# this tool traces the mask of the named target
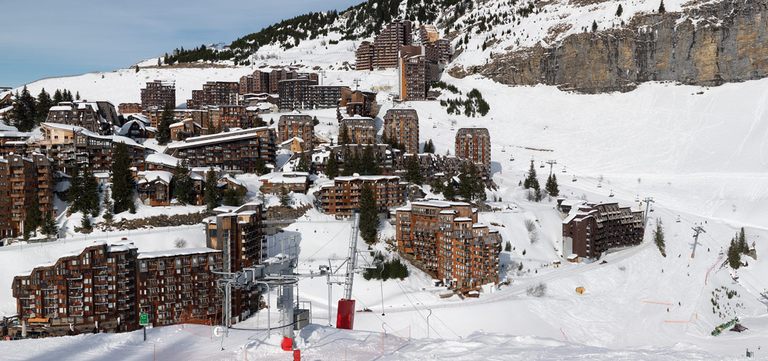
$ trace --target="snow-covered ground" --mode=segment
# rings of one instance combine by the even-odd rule
[[[302,359],[313,360],[479,360],[655,360],[710,360],[714,359],[731,360],[736,358],[720,358],[711,354],[682,346],[665,348],[649,348],[618,351],[535,337],[516,337],[507,335],[478,332],[462,340],[421,339],[417,340],[381,333],[340,330],[312,325],[301,331],[297,339],[301,352]],[[179,325],[148,330],[146,343],[141,331],[123,334],[108,334],[86,335],[39,340],[28,340],[5,343],[4,360],[81,361],[114,360],[117,354],[123,360],[291,360],[293,355],[280,349],[281,337],[274,334],[270,337],[262,331],[231,330],[228,339],[214,338],[212,328],[208,326],[190,325]]]
[[[487,193],[501,211],[480,214],[481,221],[500,231],[513,250],[500,256],[511,285],[494,290],[488,287],[479,299],[439,298],[444,289],[433,287],[429,276],[411,267],[411,277],[404,280],[367,281],[357,274],[353,294],[360,308],[374,311],[357,313],[354,333],[314,327],[301,333],[311,359],[359,359],[372,359],[385,350],[384,359],[456,358],[461,359],[723,359],[743,355],[746,347],[767,359],[768,335],[768,317],[761,293],[768,291],[768,263],[761,259],[768,251],[768,168],[768,79],[708,88],[659,83],[642,84],[633,92],[592,95],[571,94],[549,86],[509,87],[478,77],[455,79],[444,77],[464,93],[477,87],[491,106],[490,114],[482,118],[448,115],[438,102],[407,102],[420,113],[420,141],[433,140],[439,154],[453,153],[454,136],[459,127],[488,127],[493,145],[493,178],[499,189]],[[518,185],[533,158],[542,183],[550,169],[538,167],[543,161],[558,160],[554,168],[563,196],[638,206],[636,198],[654,197],[645,241],[659,218],[663,223],[667,240],[667,259],[650,242],[606,256],[606,263],[565,264],[555,269],[551,262],[562,257],[561,221],[552,200],[531,204]],[[314,324],[327,324],[328,294],[324,277],[311,276],[322,265],[340,265],[346,256],[351,224],[312,210],[270,241],[271,251],[299,253],[300,299],[313,302]],[[77,89],[85,99],[107,99],[115,103],[137,101],[144,82],[156,79],[175,79],[179,104],[207,80],[235,80],[253,68],[147,68],[45,80],[29,85],[34,95],[41,87]],[[175,326],[151,331],[158,355],[200,355],[200,359],[243,359],[245,347],[249,358],[286,358],[262,333],[234,331],[223,354],[206,329]],[[390,94],[397,86],[395,71],[356,72],[336,70],[341,62],[354,58],[352,44],[343,42],[327,51],[318,39],[282,53],[265,47],[260,54],[280,53],[280,57],[263,60],[270,64],[288,64],[313,57],[326,71],[323,83],[354,84],[379,91],[380,117],[393,105]],[[35,343],[35,350],[14,357],[20,359],[48,357],[45,351],[63,350],[74,359],[102,359],[113,354],[144,360],[153,350],[131,335],[89,335],[46,340],[0,343],[2,355],[10,355]],[[0,247],[0,313],[11,314],[16,309],[9,288],[13,276],[108,235],[97,234],[48,244]],[[172,247],[176,236],[183,236],[191,248],[204,243],[202,226],[137,231],[124,235],[145,251]],[[720,253],[740,227],[745,227],[748,240],[756,243],[758,259],[738,271],[738,281],[734,281]],[[320,137],[336,138],[335,109],[307,111],[320,119],[316,131]],[[726,332],[716,338],[709,335],[713,328],[736,315],[749,330],[742,334]],[[601,12],[575,14],[590,25],[593,17],[615,12],[615,0],[593,5]],[[658,6],[655,2],[623,2],[625,14]],[[691,258],[692,230],[698,224],[707,231],[699,239],[695,258]],[[526,288],[540,283],[548,285],[545,297],[527,296]],[[250,197],[257,197],[258,178],[244,175]],[[460,59],[464,65],[481,58],[466,51]],[[332,308],[342,293],[341,287],[333,286]],[[677,9],[683,1],[665,1],[669,11]],[[525,226],[526,219],[535,223],[535,238]],[[724,296],[723,288],[739,292],[732,300]],[[298,202],[311,202],[313,197],[297,197]],[[109,240],[119,240],[123,234],[109,234]],[[578,286],[587,288],[582,296],[574,291]],[[364,267],[370,259],[367,255],[358,262]],[[265,116],[277,121],[280,113]],[[265,203],[280,202],[271,196]]]

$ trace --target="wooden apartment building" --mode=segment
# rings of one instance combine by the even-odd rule
[[[486,175],[490,172],[491,154],[491,143],[490,134],[487,128],[460,128],[457,132],[455,139],[455,156],[474,162],[480,169],[481,173]]]
[[[387,111],[384,117],[384,138],[390,142],[394,141],[398,144],[403,146],[405,153],[412,154],[419,154],[419,120],[417,111],[413,109],[394,108]]]
[[[355,211],[359,210],[359,205],[361,192],[364,186],[372,187],[377,207],[381,213],[388,212],[389,208],[400,206],[406,202],[407,196],[407,183],[401,181],[399,176],[362,176],[356,175],[345,177],[336,177],[333,183],[321,186],[319,194],[322,208],[324,212],[335,215],[338,217],[347,217],[352,215]]]
[[[140,90],[141,106],[144,109],[150,109],[152,108],[163,109],[167,107],[174,108],[176,107],[176,94],[175,83],[174,81],[154,80],[154,81],[146,83],[146,87]]]
[[[283,142],[295,137],[300,138],[304,143],[304,149],[309,150],[314,149],[314,122],[312,116],[304,114],[289,114],[285,115],[281,115],[278,121],[278,133],[277,131],[278,142]]]
[[[192,109],[200,109],[207,106],[236,105],[238,104],[238,95],[240,84],[236,82],[214,81],[216,82],[208,82],[203,85],[201,90],[192,90],[192,98],[187,101],[187,108]]]
[[[0,214],[0,239],[11,237],[17,237],[23,234],[27,214],[33,206],[37,205],[43,220],[48,215],[54,216],[55,211],[53,193],[54,182],[53,177],[53,161],[46,156],[38,153],[32,153],[28,157],[18,154],[14,154],[0,159],[0,206],[3,210]]]
[[[637,245],[642,242],[644,234],[644,221],[642,211],[634,211],[629,207],[622,207],[617,203],[588,203],[583,205],[574,206],[563,222],[563,256],[567,257],[574,253],[583,258],[597,259],[606,251],[613,248]]]
[[[203,320],[213,324],[221,317],[220,304],[215,282],[217,276],[210,272],[221,267],[221,252],[209,248],[177,249],[160,252],[139,253],[134,244],[116,244],[110,245],[102,243],[88,247],[76,254],[61,257],[53,264],[36,267],[27,275],[16,276],[12,282],[13,295],[17,300],[17,310],[20,320],[28,324],[31,331],[39,331],[54,336],[97,330],[111,332],[133,331],[139,328],[139,317],[141,312],[147,312],[151,324],[158,326],[194,320]]]
[[[340,127],[346,127],[349,143],[347,144],[376,144],[376,132],[375,122],[373,118],[355,115],[341,120]]]
[[[423,269],[441,280],[449,287],[464,291],[475,289],[484,284],[499,282],[499,255],[501,251],[501,235],[496,231],[492,231],[485,225],[477,223],[477,210],[468,203],[430,200],[415,202],[408,206],[396,210],[396,236],[398,251],[402,254],[410,257]]]
[[[274,130],[267,127],[254,128],[237,130],[188,138],[183,141],[170,144],[166,149],[166,153],[180,159],[186,159],[190,167],[218,167],[223,170],[230,171],[255,172],[260,162],[267,164],[274,164],[276,153],[276,138]]]

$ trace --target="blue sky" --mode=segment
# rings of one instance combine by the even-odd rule
[[[77,74],[94,71],[104,71],[129,66],[142,59],[162,54],[180,46],[187,48],[210,43],[228,43],[241,36],[258,30],[277,21],[307,12],[335,9],[345,9],[364,0],[207,0],[135,0],[129,1],[115,0],[36,0],[32,1],[4,1],[2,7],[2,29],[0,33],[0,86],[19,86],[41,78]]]

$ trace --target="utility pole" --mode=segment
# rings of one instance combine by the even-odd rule
[[[691,259],[695,257],[695,253],[697,246],[698,242],[698,238],[701,232],[702,233],[706,233],[706,232],[702,227],[697,225],[696,227],[691,227],[694,232],[694,243],[693,250],[691,255]]]
[[[557,164],[556,160],[549,160],[545,162],[550,165],[550,178],[552,175],[553,169],[553,165]]]
[[[646,206],[645,210],[644,223],[644,228],[647,224],[648,214],[650,207],[651,203],[655,203],[655,200],[654,202],[653,197],[647,197],[643,199],[643,203],[644,201]]]

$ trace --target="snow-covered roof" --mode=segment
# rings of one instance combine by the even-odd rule
[[[189,255],[197,254],[218,253],[222,251],[205,247],[200,247],[198,248],[185,248],[166,250],[162,251],[144,252],[139,253],[137,259],[145,259],[167,257]]]
[[[146,156],[145,162],[149,163],[165,165],[171,167],[176,167],[181,160],[168,154],[160,153],[154,153]]]
[[[272,109],[274,105],[270,103],[266,102],[260,102],[255,105],[246,107],[246,111],[267,111]]]
[[[219,182],[229,182],[239,186],[245,187],[245,184],[241,181],[228,174],[226,175],[225,175],[219,179]]]
[[[145,148],[145,147],[137,142],[130,138],[118,135],[100,135],[78,126],[60,123],[44,122],[41,126],[46,127],[67,130],[85,135],[89,137],[106,140],[110,140],[114,143],[124,143],[124,144],[136,147]]]
[[[53,106],[48,110],[51,111],[70,111],[73,109],[72,106],[68,105],[55,105],[57,106]]]
[[[219,143],[228,142],[258,137],[262,131],[268,130],[268,127],[255,128],[234,130],[227,132],[188,138],[182,142],[177,142],[169,145],[167,149],[181,149]]]
[[[334,178],[336,181],[343,182],[353,181],[358,180],[369,181],[392,180],[398,180],[401,178],[398,176],[374,175],[354,175],[352,176],[342,176]]]
[[[297,141],[301,143],[304,143],[304,141],[302,138],[298,137],[293,137],[289,139],[288,139],[278,145],[282,146],[287,145],[293,142],[293,141]]]
[[[464,202],[450,201],[440,200],[429,199],[425,200],[419,200],[412,203],[412,205],[432,207],[447,208],[455,206],[468,206],[471,204]]]
[[[259,180],[277,184],[297,184],[306,183],[308,178],[309,174],[305,172],[287,172],[283,173],[279,172],[274,172],[272,173],[268,173],[259,177]]]
[[[0,138],[28,138],[33,134],[30,132],[26,132],[12,131],[8,130],[10,131],[0,131]]]
[[[132,119],[132,120],[127,121],[120,129],[117,134],[123,136],[129,134],[130,128],[131,128],[133,124],[137,124],[140,128],[145,130],[150,129],[154,129],[152,128],[147,126],[147,124],[140,120],[136,119]]]
[[[149,183],[158,180],[170,185],[173,174],[167,171],[143,171],[138,173],[138,176],[140,179],[138,183],[140,184]]]
[[[458,217],[454,218],[454,221],[461,222],[471,222],[472,220],[471,218],[467,217]]]

